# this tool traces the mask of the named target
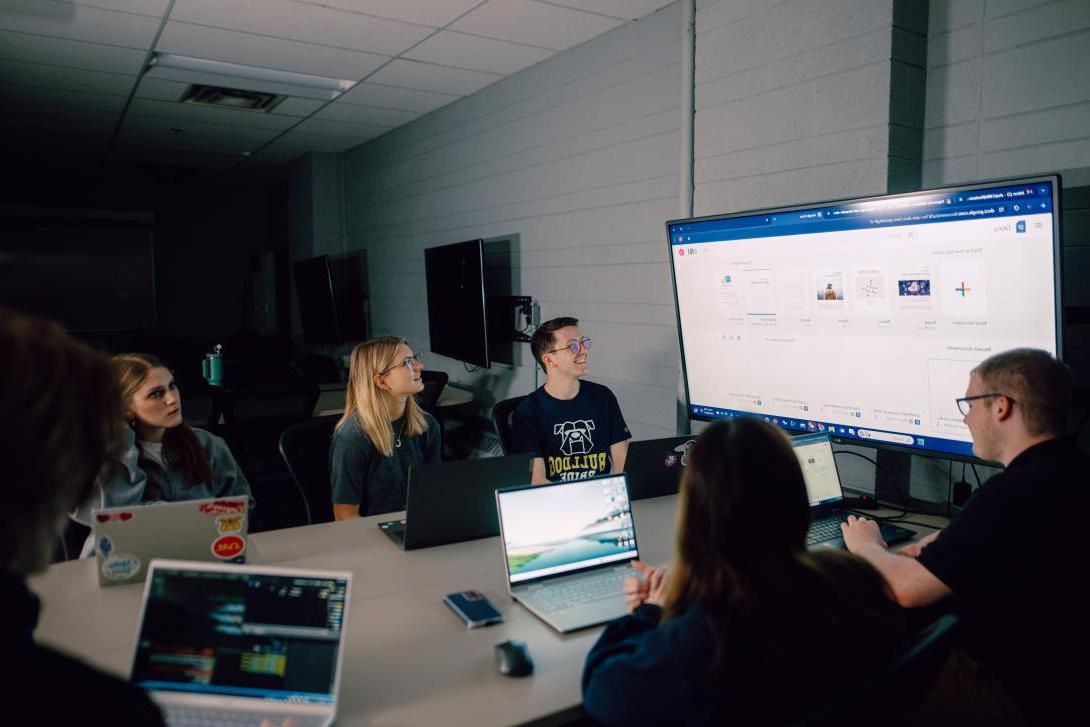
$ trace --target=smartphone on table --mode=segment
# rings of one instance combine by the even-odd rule
[[[442,601],[466,623],[468,628],[475,628],[505,621],[503,615],[488,600],[484,595],[477,591],[469,590],[447,594]]]

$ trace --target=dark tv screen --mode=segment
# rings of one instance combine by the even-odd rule
[[[425,249],[425,264],[430,351],[487,369],[490,365],[486,303],[483,274],[483,241],[481,239]]]
[[[297,296],[305,341],[312,343],[337,344],[341,343],[338,321],[338,316],[329,264],[328,256],[320,256],[314,258],[298,261],[293,264]]]

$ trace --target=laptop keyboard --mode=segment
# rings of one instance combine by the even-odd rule
[[[546,613],[553,613],[599,599],[618,596],[623,592],[623,580],[631,572],[626,570],[610,571],[578,579],[562,584],[551,584],[534,594],[535,603]]]
[[[166,723],[172,727],[258,727],[264,719],[278,726],[283,722],[280,715],[267,712],[251,712],[235,710],[207,710],[188,707],[172,707],[168,706],[163,709]],[[322,716],[306,715],[292,715],[290,724],[296,727],[320,727],[326,723],[326,718]]]
[[[807,545],[815,545],[843,537],[839,525],[846,520],[844,515],[836,515],[830,517],[818,519],[811,523],[807,536]],[[895,543],[907,540],[913,536],[915,532],[889,523],[879,522],[880,533],[886,543]]]

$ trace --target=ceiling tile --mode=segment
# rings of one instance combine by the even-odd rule
[[[211,152],[221,154],[242,156],[260,147],[266,141],[242,140],[212,136],[177,134],[155,130],[125,129],[118,135],[117,144],[122,146],[189,151]]]
[[[620,25],[625,21],[527,0],[490,0],[451,25],[448,29],[504,40],[559,50],[570,48]]]
[[[634,20],[642,18],[667,5],[676,0],[550,0],[551,4],[602,14],[625,20]]]
[[[296,123],[297,119],[289,116],[281,116],[256,112],[160,101],[148,99],[135,98],[130,106],[127,119],[132,116],[150,116],[154,118],[171,119],[256,128],[270,130],[282,130]]]
[[[403,58],[504,75],[512,74],[552,56],[554,51],[514,43],[449,31],[441,31],[406,53]]]
[[[468,95],[501,79],[500,75],[479,72],[423,63],[408,60],[396,59],[368,79],[376,83],[458,95]]]
[[[12,84],[33,85],[54,88],[78,90],[127,96],[136,81],[136,76],[53,66],[34,63],[6,62],[0,65],[0,82]]]
[[[86,6],[108,10],[153,16],[159,18],[166,12],[169,0],[64,0],[78,6]]]
[[[145,133],[158,134],[168,137],[195,137],[216,138],[247,144],[252,147],[267,143],[281,133],[281,129],[264,129],[248,126],[217,124],[191,119],[165,119],[160,117],[138,116],[129,114],[122,126],[122,133]]]
[[[391,128],[406,123],[420,115],[416,112],[363,106],[334,102],[316,114],[314,118],[347,123],[362,123]]]
[[[427,112],[446,105],[460,97],[454,94],[441,93],[384,85],[362,81],[336,100],[335,105],[353,104],[410,111],[418,113]]]
[[[339,8],[344,10],[434,27],[443,27],[477,5],[483,0],[303,0],[299,1],[308,4],[321,5]]]
[[[288,0],[234,0],[227,2],[220,0],[177,0],[170,18],[197,24],[229,29],[261,35],[395,56],[431,33],[431,29],[390,20],[375,18],[317,5],[306,5]]]
[[[188,88],[190,84],[184,82],[161,79],[144,76],[137,87],[133,97],[172,102],[179,102]]]
[[[45,63],[51,65],[135,75],[140,72],[146,55],[146,51],[114,46],[10,32],[0,30],[0,58],[16,61]]]
[[[360,80],[389,60],[389,56],[267,37],[173,21],[168,23],[157,46],[159,51],[262,68],[271,68],[337,79]]]
[[[302,151],[333,152],[339,152],[346,151],[355,147],[362,143],[359,139],[338,137],[322,134],[313,134],[291,131],[276,141],[273,146],[280,148],[281,144],[288,148],[295,147]]]
[[[51,0],[4,0],[0,5],[0,26],[6,30],[141,49],[148,49],[159,26],[159,18],[116,12]]]
[[[320,119],[308,119],[293,128],[292,133],[298,132],[305,134],[319,134],[357,140],[360,142],[380,135],[390,130],[393,127],[358,123],[345,123]]]
[[[10,85],[2,84],[0,88],[0,101],[8,113],[15,108],[29,105],[53,109],[59,109],[101,111],[120,113],[124,108],[127,97],[121,95],[88,93],[80,91],[37,86]]]
[[[327,102],[310,99],[292,97],[288,97],[270,111],[270,114],[277,115],[295,117],[303,117],[308,116],[322,107]]]

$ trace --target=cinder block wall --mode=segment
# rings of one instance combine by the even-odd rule
[[[613,388],[635,436],[643,438],[674,433],[677,343],[663,221],[676,216],[678,188],[681,17],[676,4],[552,58],[345,154],[347,249],[367,249],[374,334],[401,334],[428,354],[423,248],[475,238],[511,237],[511,256],[487,264],[510,266],[511,292],[536,298],[542,319],[574,314],[593,341],[590,378]],[[447,370],[453,381],[477,390],[483,404],[531,391],[536,380],[528,345],[519,344],[515,366],[494,365],[491,371],[468,373],[459,362],[430,355],[427,366]]]
[[[1045,2],[1041,0],[933,0],[930,7],[923,176],[925,186],[1059,171],[1064,178],[1063,261],[1064,301],[1067,306],[1090,307],[1090,286],[1085,282],[1090,274],[1090,72],[1090,1]],[[1090,325],[1069,325],[1065,332],[1065,355],[1083,386],[1090,386]]]

